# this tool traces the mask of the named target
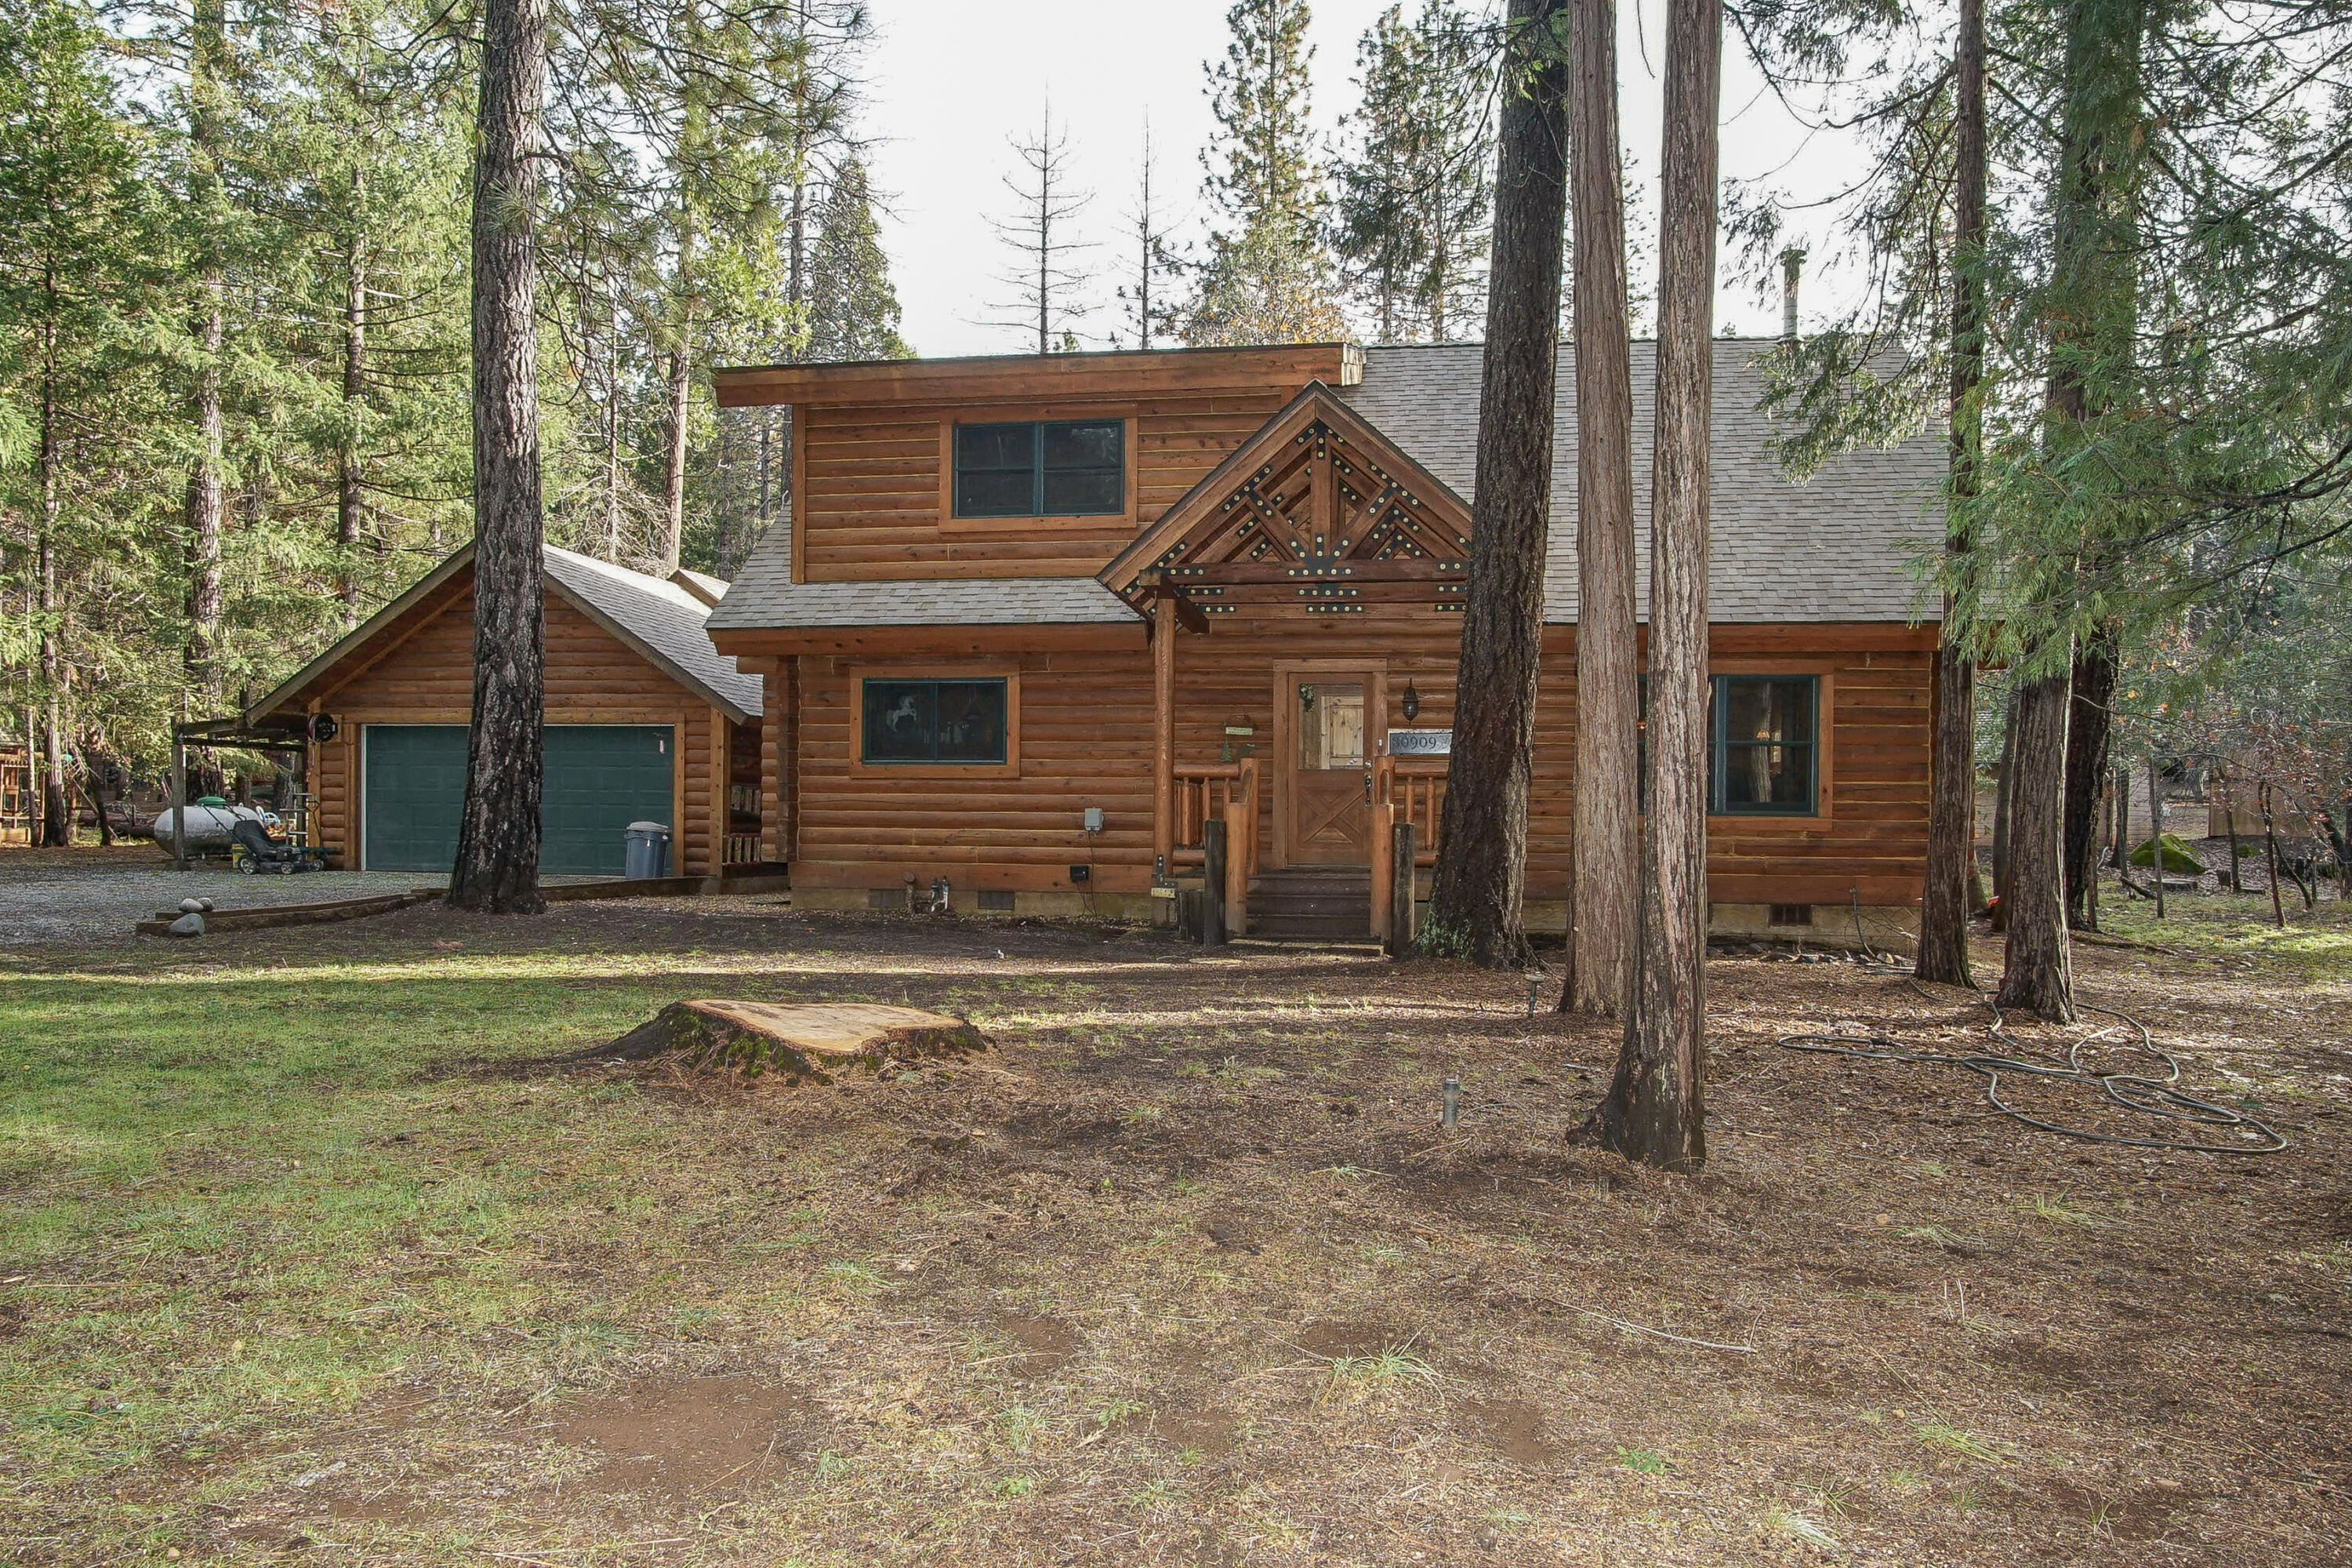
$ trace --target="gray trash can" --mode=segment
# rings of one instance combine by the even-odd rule
[[[638,821],[629,825],[625,830],[625,877],[631,879],[658,879],[667,876],[671,831],[667,826],[647,821]]]

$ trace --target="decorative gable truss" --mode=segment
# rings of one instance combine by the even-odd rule
[[[1205,630],[1213,616],[1236,613],[1244,605],[1295,608],[1309,615],[1355,615],[1379,605],[1459,612],[1466,585],[1471,514],[1466,504],[1317,380],[1135,540],[1098,574],[1098,580],[1140,612],[1159,595],[1174,595],[1185,621]]]

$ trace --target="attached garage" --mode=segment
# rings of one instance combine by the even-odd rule
[[[761,682],[711,649],[701,624],[727,584],[690,573],[662,580],[551,547],[546,555],[546,701],[541,870],[550,874],[621,875],[626,826],[652,820],[672,828],[672,871],[704,876],[758,860]],[[247,712],[247,722],[330,716],[333,733],[310,746],[318,835],[348,868],[444,875],[452,865],[465,786],[472,665],[471,551],[468,546]]]

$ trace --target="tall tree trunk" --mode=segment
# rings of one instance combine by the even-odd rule
[[[39,441],[40,528],[36,543],[36,602],[39,631],[37,647],[39,672],[46,700],[46,724],[38,767],[40,843],[49,847],[65,847],[72,842],[63,751],[59,739],[60,690],[67,677],[61,638],[63,609],[58,566],[61,517],[61,483],[57,384],[56,298],[58,281],[54,266],[45,273],[52,309],[42,328],[43,355]],[[29,763],[33,737],[26,736]]]
[[[533,912],[543,907],[538,888],[543,749],[543,557],[535,344],[536,227],[542,110],[548,63],[548,0],[487,0],[472,216],[472,350],[476,505],[475,665],[467,781],[448,903],[457,908],[492,912]]]
[[[2011,847],[2019,697],[2019,689],[2013,682],[2005,705],[2000,757],[1998,765],[1992,839],[1990,847],[1994,902],[1993,927],[1996,932],[2006,932],[2008,921],[2008,892],[2011,881]]]
[[[1573,330],[1578,439],[1577,539],[1579,579],[1570,960],[1562,1008],[1589,1016],[1616,1016],[1625,1005],[1632,967],[1640,873],[1637,734],[1639,721],[1629,313],[1617,99],[1616,0],[1571,0],[1570,155],[1573,227]]]
[[[680,323],[678,342],[668,358],[668,422],[662,530],[656,552],[663,574],[677,570],[682,545],[688,450],[691,362],[688,342],[691,327],[691,305],[682,306],[687,319]]]
[[[2137,310],[2137,164],[2143,153],[2140,58],[2145,26],[2143,0],[2065,0],[2061,9],[2065,38],[2058,184],[2053,198],[2050,373],[2044,422],[2053,471],[2081,473],[2076,484],[2104,484],[2104,463],[2081,463],[2090,423],[2128,384]],[[2074,1016],[2065,898],[2071,675],[2079,649],[2063,630],[2025,656],[2032,663],[2057,672],[2034,681],[2021,705],[2012,789],[2012,890],[2000,1000],[2061,1022]],[[2055,574],[2038,592],[2052,596],[2059,626],[2066,625],[2070,576]],[[2095,552],[2102,542],[2088,536],[2075,542],[2077,552]]]
[[[1660,235],[1661,276],[1652,531],[1647,786],[1634,992],[1614,1081],[1598,1113],[1606,1142],[1628,1157],[1673,1170],[1693,1171],[1705,1163],[1706,835],[1707,795],[1709,485],[1721,27],[1720,0],[1668,0]]]
[[[605,347],[604,511],[605,559],[616,564],[620,563],[623,529],[622,502],[620,350],[620,310],[619,284],[616,278],[609,283],[608,332]]]
[[[2019,690],[2011,813],[2010,876],[2003,902],[2009,912],[2002,980],[1996,1001],[2004,1009],[2028,1011],[2052,1023],[2074,1021],[2070,942],[2065,918],[2063,867],[2066,759],[2071,703],[2071,679],[2063,670],[2023,683]]]
[[[1979,405],[1983,367],[1983,261],[1986,228],[1987,174],[1983,0],[1961,0],[1955,47],[1955,207],[1950,384],[1950,515],[1945,538],[1948,570],[1964,571],[1974,543],[1969,508],[1978,492],[1981,422]],[[1921,980],[1963,986],[1973,985],[1968,942],[1975,857],[1975,660],[1959,618],[1958,595],[1948,588],[1936,664],[1936,706],[1932,738],[1929,837],[1915,975]]]
[[[1521,909],[1549,510],[1566,176],[1565,64],[1555,29],[1567,0],[1510,0],[1504,80],[1522,84],[1505,98],[1500,119],[1487,340],[1485,351],[1471,555],[1448,784],[1423,951],[1495,967],[1520,967],[1529,957]]]
[[[355,561],[363,533],[365,510],[362,461],[362,443],[366,408],[366,346],[368,256],[364,234],[366,175],[364,160],[355,163],[352,178],[352,227],[345,251],[346,289],[342,342],[342,376],[343,426],[338,458],[337,542],[341,554],[339,591],[343,605],[342,618],[347,628],[358,621],[359,575]]]
[[[183,664],[196,703],[209,715],[220,703],[219,639],[222,607],[222,542],[225,516],[221,357],[225,336],[226,284],[221,258],[222,193],[220,168],[225,136],[221,101],[226,54],[225,0],[195,0],[190,54],[191,135],[202,270],[194,327],[199,359],[191,410],[198,454],[187,485],[185,506],[188,632]]]
[[[2112,728],[2112,702],[2118,674],[2116,631],[2108,624],[2087,635],[2079,646],[2071,674],[2069,750],[2066,765],[2064,870],[2067,920],[2071,930],[2098,930],[2090,893],[2096,878],[2096,823]]]

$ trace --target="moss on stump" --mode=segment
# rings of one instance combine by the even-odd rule
[[[676,1053],[692,1067],[739,1073],[748,1079],[777,1074],[789,1083],[833,1083],[838,1073],[853,1070],[878,1071],[891,1063],[969,1056],[990,1048],[991,1041],[967,1020],[905,1006],[865,1004],[793,1005],[701,999],[672,1003],[650,1020],[615,1040],[597,1055],[630,1060]]]

